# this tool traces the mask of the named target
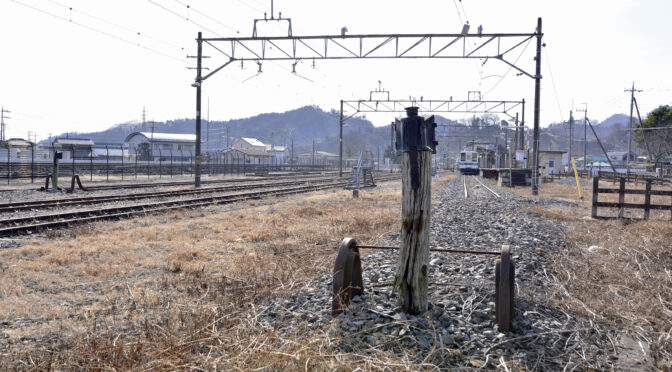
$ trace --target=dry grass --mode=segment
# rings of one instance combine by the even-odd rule
[[[395,354],[362,355],[338,352],[338,341],[325,330],[316,336],[307,323],[298,321],[291,326],[294,336],[286,337],[288,324],[279,322],[272,328],[260,327],[257,320],[259,304],[288,296],[315,278],[331,271],[337,245],[344,236],[351,236],[371,244],[383,243],[384,234],[398,231],[400,192],[394,188],[361,192],[359,199],[352,199],[350,191],[321,192],[279,200],[264,200],[251,204],[186,211],[95,225],[51,234],[48,240],[34,239],[20,248],[0,251],[0,320],[4,337],[0,334],[0,369],[166,370],[185,369],[293,369],[326,370],[386,365],[413,368],[414,364]]]
[[[558,304],[569,311],[581,314],[597,322],[626,331],[647,342],[658,368],[670,370],[672,366],[672,225],[668,211],[657,220],[642,221],[616,220],[594,220],[586,218],[590,215],[590,203],[578,204],[574,206],[534,207],[530,211],[558,221],[562,224],[567,240],[574,243],[568,250],[550,254],[549,261],[554,269],[553,278],[569,300]],[[541,195],[570,194],[572,187],[565,184],[566,191],[562,191],[562,185],[542,185]],[[626,201],[642,202],[628,195]]]

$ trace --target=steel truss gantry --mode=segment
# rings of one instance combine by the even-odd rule
[[[503,114],[516,121],[515,128],[524,127],[524,122],[525,100],[518,101],[506,100],[453,100],[452,98],[448,100],[419,100],[413,99],[403,100],[390,100],[388,91],[377,90],[370,92],[369,100],[341,100],[339,138],[339,175],[342,176],[343,154],[343,126],[345,122],[360,113],[404,113],[406,107],[414,106],[419,108],[419,112],[426,114],[440,113]],[[374,93],[387,93],[387,99],[383,100],[375,100],[372,98]],[[522,114],[522,123],[518,126],[518,113],[512,116],[511,111],[518,111],[519,109]],[[344,116],[346,109],[348,112],[353,111],[354,113]]]
[[[490,59],[501,61],[520,73],[535,80],[535,137],[538,133],[540,82],[541,40],[543,36],[541,26],[542,22],[540,17],[534,33],[483,33],[469,34],[467,26],[460,34],[375,34],[347,35],[344,30],[341,35],[295,36],[290,33],[286,36],[203,38],[202,33],[198,32],[197,43],[197,57],[196,77],[192,86],[196,88],[196,144],[195,187],[200,187],[201,90],[203,82],[234,62],[252,61],[258,64],[262,61],[340,60],[345,59],[481,59],[486,61]],[[506,57],[535,37],[537,41],[536,73],[533,74],[517,66]],[[219,52],[218,56],[223,59],[219,66],[202,75],[203,43]],[[536,191],[536,180],[533,180],[533,195]],[[538,146],[534,146],[536,154]],[[539,143],[536,136],[535,144]]]

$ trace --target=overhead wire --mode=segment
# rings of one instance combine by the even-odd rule
[[[551,80],[555,97],[561,120],[564,121],[564,115],[563,115],[556,87],[552,70],[550,63],[550,60],[546,51],[546,49],[544,49],[544,54],[546,63],[548,67]]]
[[[58,2],[54,0],[45,0],[51,3],[69,10],[83,15],[93,19],[123,30],[139,35],[170,46],[184,50],[184,47],[161,39],[141,32],[105,19],[83,11],[70,7],[64,4]]]
[[[176,2],[182,5],[187,7],[187,8],[192,10],[196,13],[228,29],[237,33],[240,33],[240,31],[225,24],[213,18],[202,12],[201,12],[187,4],[186,4],[179,0],[173,0]]]
[[[147,0],[147,1],[164,10],[201,28],[219,37],[224,37],[224,36],[198,23],[192,20],[188,17],[185,17],[174,11],[158,3],[153,0]]]
[[[485,93],[484,92],[483,97],[491,92],[506,78],[513,68],[511,65],[504,75],[502,75],[500,79]],[[530,39],[525,46],[521,52],[512,64],[514,64],[515,65],[522,56],[530,44],[530,43],[532,39]]]
[[[22,2],[17,0],[9,0],[15,3],[25,7],[44,14],[78,26],[83,28],[120,41],[131,45],[136,46],[156,54],[184,64],[187,64],[185,60],[175,57],[144,45],[110,33],[84,24],[65,17],[63,17],[48,11]]]

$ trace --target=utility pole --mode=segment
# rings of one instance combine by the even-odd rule
[[[533,145],[534,149],[532,177],[532,195],[538,195],[539,167],[539,146],[540,142],[539,137],[540,115],[540,101],[541,77],[542,79],[541,70],[541,64],[542,32],[542,18],[539,16],[536,34],[537,42],[535,63],[536,61],[536,70],[534,78],[535,80],[535,93],[534,116]]]
[[[146,110],[144,106],[143,107],[142,119],[141,132],[146,132]]]
[[[202,65],[202,32],[198,32],[197,45],[197,74],[195,83],[193,84],[196,88],[197,92],[196,103],[196,126],[195,130],[196,134],[195,149],[195,188],[199,188],[201,184],[200,166],[201,160],[201,107]]]
[[[315,162],[315,137],[313,137],[312,146],[312,165],[314,168]]]
[[[4,142],[7,140],[6,135],[6,124],[4,120],[6,119],[10,119],[11,118],[7,116],[4,114],[11,113],[10,111],[4,109],[4,106],[0,108],[0,142]]]
[[[587,103],[581,103],[584,105],[584,109],[576,110],[579,112],[583,112],[584,114],[583,125],[584,123],[584,142],[583,161],[583,168],[584,172],[587,168],[586,169],[587,163],[587,132],[587,107],[588,107]]]
[[[571,164],[572,154],[573,134],[573,127],[574,123],[573,112],[574,111],[570,110],[569,127],[569,139],[568,160],[568,164]]]
[[[633,117],[634,99],[635,101],[634,94],[636,92],[642,92],[642,90],[635,90],[634,80],[631,89],[623,90],[626,92],[631,92],[630,113],[629,125],[628,138],[628,152],[626,156],[626,177],[629,177],[630,169],[630,157],[632,142],[632,133],[633,135],[632,129]]]
[[[207,112],[207,117],[206,136],[206,142],[205,146],[206,150],[205,149],[206,154],[208,153],[209,145],[209,136],[210,118],[210,114],[209,107],[210,109],[209,100],[209,96],[207,102],[208,103]]]
[[[343,100],[341,100],[340,103],[340,116],[339,137],[339,177],[342,177],[343,171],[343,116]]]

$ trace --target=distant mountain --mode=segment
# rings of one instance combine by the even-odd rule
[[[224,148],[237,137],[251,137],[256,138],[267,144],[294,146],[294,152],[311,151],[314,145],[316,150],[338,153],[339,149],[338,142],[340,113],[334,110],[325,111],[316,106],[305,106],[281,113],[268,113],[227,121],[202,121],[203,151],[216,151]],[[493,123],[499,123],[499,119],[493,115],[458,122],[439,116],[434,116],[438,126],[439,152],[458,152],[468,141],[503,143],[506,138],[501,136],[499,127]],[[343,142],[344,156],[349,157],[357,156],[360,150],[366,148],[370,149],[374,154],[380,153],[381,157],[390,152],[390,126],[374,127],[370,121],[360,117],[353,117],[346,121],[344,128]],[[593,123],[596,131],[607,151],[627,149],[627,131],[628,115],[614,114],[600,123]],[[122,143],[130,133],[142,130],[142,123],[130,122],[117,125],[100,132],[68,133],[70,137],[89,138],[98,143]],[[541,148],[545,150],[567,150],[569,146],[569,124],[565,123],[553,123],[540,131]],[[164,132],[171,133],[194,133],[195,119],[185,118],[156,123],[146,123],[144,131]],[[577,157],[583,155],[584,133],[583,118],[579,114],[575,118],[573,152]],[[586,133],[588,154],[601,154],[602,150],[588,127]],[[507,136],[512,136],[512,131],[508,131]],[[531,137],[531,129],[527,132]]]

